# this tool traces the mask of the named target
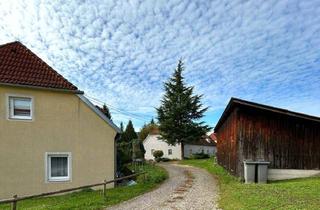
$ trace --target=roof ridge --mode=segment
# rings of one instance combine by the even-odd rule
[[[22,43],[19,41],[14,41],[12,42],[11,42],[3,44],[0,45],[0,48],[10,45],[21,43],[20,44]]]

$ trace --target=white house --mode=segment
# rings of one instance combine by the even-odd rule
[[[143,142],[144,147],[146,151],[145,155],[145,159],[149,160],[154,159],[153,154],[154,150],[162,150],[164,154],[163,156],[164,158],[175,159],[181,159],[181,146],[180,144],[174,145],[176,146],[169,145],[164,141],[158,138],[161,136],[158,134],[149,134]],[[210,138],[210,136],[207,136],[207,137],[200,140],[191,144],[185,144],[184,147],[184,157],[190,157],[192,154],[199,153],[209,154],[210,156],[215,154],[216,152],[216,145],[215,141]]]

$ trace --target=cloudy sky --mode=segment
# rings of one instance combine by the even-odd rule
[[[0,1],[0,44],[19,40],[87,94],[96,103],[104,102],[110,107],[115,122],[133,120],[137,129],[156,114],[154,108],[158,106],[163,90],[163,84],[173,72],[179,58],[184,59],[186,83],[194,86],[197,93],[204,94],[203,103],[210,107],[204,119],[209,125],[214,126],[231,96],[318,116],[320,111],[320,0],[314,0],[209,0],[156,0],[138,1],[134,0],[76,1],[11,1]]]

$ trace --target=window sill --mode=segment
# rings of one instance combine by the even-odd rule
[[[11,121],[22,121],[27,122],[31,122],[34,120],[31,118],[21,118],[9,117],[8,120]]]
[[[50,183],[51,182],[70,182],[71,180],[69,177],[67,178],[50,178],[46,181]]]

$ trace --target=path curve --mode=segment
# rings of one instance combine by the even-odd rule
[[[200,210],[217,209],[216,203],[218,196],[218,187],[217,182],[214,177],[205,170],[189,166],[174,164],[176,163],[163,163],[159,165],[165,168],[169,174],[169,179],[162,184],[159,188],[150,192],[144,194],[115,206],[109,207],[108,210],[154,210],[163,209],[186,210],[184,209]]]

